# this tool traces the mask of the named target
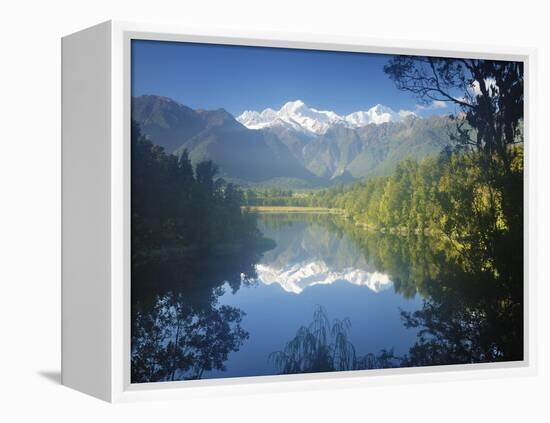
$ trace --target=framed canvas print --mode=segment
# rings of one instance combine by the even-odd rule
[[[110,401],[232,392],[270,391],[499,375],[522,375],[534,371],[534,284],[530,230],[533,224],[531,115],[533,51],[472,46],[464,47],[281,34],[234,34],[109,22],[63,38],[63,384]]]

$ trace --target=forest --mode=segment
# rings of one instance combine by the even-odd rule
[[[216,176],[218,169],[212,161],[203,161],[193,167],[185,152],[179,158],[166,152],[141,134],[139,126],[134,123],[132,129],[132,261],[135,266],[147,260],[162,260],[194,254],[199,251],[214,250],[221,254],[229,250],[242,249],[270,242],[263,238],[257,227],[254,214],[242,212],[243,192],[236,186]]]

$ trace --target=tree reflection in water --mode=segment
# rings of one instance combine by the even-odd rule
[[[339,217],[316,217],[316,222],[346,234],[354,240],[364,253],[366,260],[382,272],[388,273],[396,291],[409,299],[418,294],[423,298],[423,308],[412,313],[400,311],[404,326],[417,331],[417,340],[404,357],[395,357],[392,348],[360,357],[346,334],[351,322],[346,320],[330,326],[322,309],[316,309],[313,324],[325,328],[321,331],[310,326],[300,328],[295,338],[289,342],[283,350],[271,356],[281,373],[293,373],[394,367],[398,365],[406,367],[523,360],[523,245],[520,231],[515,231],[500,239],[496,248],[500,251],[480,249],[476,244],[476,250],[457,249],[444,237],[416,235],[402,236],[366,231]],[[338,362],[335,357],[344,357]],[[331,334],[332,340],[325,336]]]
[[[419,235],[400,236],[368,232],[347,224],[347,229],[361,246],[367,257],[391,276],[396,291],[408,297],[419,293],[424,299],[423,309],[412,313],[401,312],[405,327],[418,329],[418,338],[403,365],[412,366],[523,360],[523,244],[520,230],[512,231],[498,241],[498,250],[478,248],[487,241],[471,242],[476,247],[475,251],[466,248],[458,249],[444,237],[430,237]]]
[[[227,283],[234,292],[242,285],[252,283],[256,277],[254,264],[262,253],[257,250],[248,250],[226,255],[217,254],[211,251],[204,251],[199,255],[182,260],[157,263],[144,263],[133,267],[132,290],[132,326],[131,377],[132,383],[194,379],[202,378],[204,372],[212,370],[225,370],[225,362],[230,352],[237,351],[248,337],[248,333],[240,325],[245,313],[237,308],[218,304],[218,299],[223,293],[222,283]]]
[[[307,326],[300,327],[292,340],[288,342],[282,351],[273,352],[269,358],[282,374],[308,373],[352,370],[397,367],[403,359],[394,355],[393,350],[383,350],[377,355],[370,353],[364,356],[358,356],[355,347],[349,340],[348,333],[352,323],[347,317],[342,320],[335,319],[331,324],[326,312],[321,306],[317,305],[314,310],[313,321]]]
[[[136,321],[136,329],[133,347],[132,378],[133,382],[191,379],[200,379],[204,371],[215,369],[224,370],[224,364],[230,351],[237,351],[249,334],[239,326],[244,313],[237,308],[226,306],[214,306],[197,310],[183,299],[183,295],[170,293],[159,299],[147,314],[138,313]]]
[[[424,299],[423,309],[412,313],[401,312],[405,326],[418,329],[418,340],[410,350],[407,365],[414,366],[421,366],[445,364],[460,364],[505,361],[517,361],[523,359],[523,294],[512,286],[523,280],[520,274],[513,277],[488,270],[473,273],[465,272],[459,265],[448,264],[440,269],[440,278],[426,281],[427,290],[430,295]]]
[[[316,307],[312,323],[299,328],[295,337],[268,358],[280,373],[301,373],[486,362],[523,360],[523,289],[522,242],[520,236],[501,238],[493,249],[471,251],[457,249],[445,237],[416,235],[402,236],[366,231],[339,216],[300,216],[326,228],[335,236],[315,244],[335,264],[347,266],[361,262],[388,274],[396,292],[408,298],[420,295],[423,299],[422,309],[411,313],[401,312],[404,325],[418,334],[415,344],[407,351],[401,351],[396,355],[390,345],[378,352],[357,351],[350,335],[351,322],[347,319],[330,321],[322,307]],[[221,254],[219,248],[173,261],[141,263],[132,267],[132,383],[203,378],[211,370],[224,370],[229,353],[239,349],[249,336],[241,326],[244,312],[236,307],[219,305],[218,299],[223,291],[222,284],[226,283],[234,293],[243,285],[255,283],[255,267],[264,250],[234,251]],[[332,244],[344,236],[359,247],[360,254],[350,255],[349,250]],[[273,224],[286,224],[273,218]]]

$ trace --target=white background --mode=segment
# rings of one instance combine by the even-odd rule
[[[547,76],[550,68],[549,13],[542,1],[469,0],[451,1],[320,1],[279,0],[269,2],[236,0],[156,1],[29,1],[2,2],[0,18],[0,120],[1,124],[0,185],[0,244],[1,248],[0,343],[0,420],[7,422],[28,421],[94,422],[129,421],[265,421],[269,422],[322,421],[422,421],[467,422],[550,421],[550,390],[548,307],[548,214],[547,185],[549,178],[548,131],[550,111],[547,100],[550,96]],[[533,377],[379,387],[330,391],[230,397],[154,403],[111,405],[59,386],[60,356],[60,37],[108,19],[180,23],[185,25],[346,35],[403,39],[450,41],[535,47],[539,49],[538,101],[533,108],[541,122],[536,122],[539,178],[538,223],[538,326],[539,374]]]

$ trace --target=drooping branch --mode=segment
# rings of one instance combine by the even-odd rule
[[[421,104],[429,104],[433,101],[442,101],[454,103],[462,109],[464,116],[457,124],[455,140],[462,146],[475,146],[478,150],[482,150],[490,157],[494,155],[508,165],[510,158],[509,145],[517,144],[521,134],[519,130],[523,117],[523,64],[519,62],[496,61],[476,59],[426,57],[415,56],[394,56],[384,68],[385,73],[394,81],[398,89],[412,93]],[[470,131],[475,132],[475,140],[471,136]]]

